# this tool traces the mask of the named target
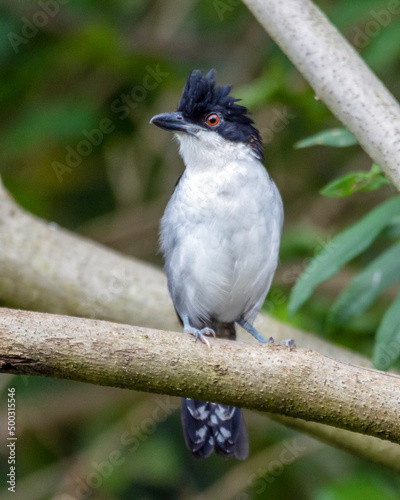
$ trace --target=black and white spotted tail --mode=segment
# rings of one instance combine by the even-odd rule
[[[241,409],[236,407],[213,403],[199,401],[186,398],[183,398],[181,415],[184,437],[187,446],[194,456],[198,458],[206,458],[214,451],[219,455],[227,458],[232,457],[242,460],[246,459],[249,453],[249,446],[246,426]]]

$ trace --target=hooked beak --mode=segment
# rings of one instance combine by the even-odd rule
[[[150,122],[165,130],[176,132],[184,132],[191,135],[195,136],[199,130],[206,130],[199,125],[196,125],[185,120],[180,112],[171,112],[169,113],[164,113],[156,115],[150,120]]]

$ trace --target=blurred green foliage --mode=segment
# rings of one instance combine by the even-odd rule
[[[318,289],[293,320],[287,317],[289,291],[312,258],[339,233],[392,195],[389,185],[368,193],[358,192],[347,198],[325,198],[318,193],[327,183],[354,172],[363,173],[370,169],[371,161],[359,147],[294,149],[294,143],[327,129],[342,127],[242,4],[228,0],[201,0],[122,0],[118,2],[4,0],[0,5],[0,135],[1,173],[4,183],[18,202],[30,212],[99,241],[122,252],[162,265],[157,249],[158,221],[183,166],[169,135],[147,124],[154,114],[175,109],[189,70],[217,68],[219,83],[234,83],[234,94],[250,107],[265,144],[265,164],[282,193],[286,216],[279,269],[265,307],[271,314],[366,354],[372,353],[375,332],[396,292],[390,289],[355,321],[326,331],[326,318],[333,299],[353,277],[389,247],[387,239],[399,237],[394,224],[377,235],[375,241]],[[265,458],[265,451],[285,445],[298,435],[257,414],[246,412],[251,444],[250,466],[213,457],[201,463],[191,457],[184,445],[177,411],[168,411],[164,420],[154,424],[153,411],[166,398],[57,380],[2,376],[3,395],[10,386],[17,390],[17,496],[22,499],[193,499],[203,491],[205,498],[278,498],[316,499],[398,497],[400,482],[391,472],[326,446],[319,451],[301,453],[287,466],[275,470]],[[400,94],[399,30],[400,16],[388,11],[389,0],[321,0],[317,2],[398,98]],[[238,485],[227,480],[241,474],[249,479]],[[0,461],[0,476],[6,478],[7,460]],[[3,481],[0,496],[9,499]],[[5,460],[7,447],[2,445],[0,452]],[[0,409],[5,414],[5,395]],[[394,317],[385,318],[391,326]],[[253,479],[257,473],[262,483]]]
[[[359,222],[341,233],[326,245],[308,264],[292,291],[288,308],[292,315],[305,302],[318,285],[339,271],[339,269],[368,247],[387,226],[398,226],[400,221],[400,197],[395,197],[372,211]],[[353,278],[349,285],[343,290],[331,308],[328,318],[328,326],[341,325],[355,318],[360,318],[381,293],[391,285],[400,282],[400,242],[397,241],[384,251]],[[379,369],[387,369],[395,363],[400,355],[400,328],[399,295],[383,317],[377,332],[373,356],[375,366]],[[373,191],[389,183],[379,166],[374,164],[369,172],[357,172],[348,174],[330,183],[321,190],[322,195],[334,197],[343,197],[361,191]],[[345,129],[331,129],[302,140],[294,146],[298,148],[320,145],[343,147],[353,145],[357,142],[352,134]]]
[[[350,195],[360,191],[373,191],[390,182],[378,165],[373,164],[370,170],[366,172],[355,172],[347,174],[339,179],[331,182],[319,191],[325,196],[334,197],[342,197]]]

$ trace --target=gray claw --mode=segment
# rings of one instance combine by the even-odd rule
[[[209,349],[211,349],[211,347],[208,340],[206,339],[205,335],[211,335],[215,337],[216,335],[214,330],[210,328],[206,327],[201,330],[199,330],[193,327],[189,327],[191,328],[185,328],[184,331],[185,333],[189,333],[195,336],[195,341],[196,343],[199,338],[202,343],[206,344]]]
[[[293,350],[292,349],[292,348],[296,348],[296,345],[294,339],[288,339],[280,341],[280,344],[285,345],[287,346],[289,351]]]
[[[216,334],[214,330],[210,328],[207,327],[200,330],[200,334],[205,335],[210,335],[214,337],[216,337]]]

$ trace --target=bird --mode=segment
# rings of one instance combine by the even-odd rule
[[[232,340],[236,338],[235,324],[239,325],[261,342],[272,342],[272,338],[267,340],[254,328],[253,323],[266,297],[277,266],[284,214],[282,201],[279,191],[263,165],[263,148],[262,139],[247,108],[231,95],[232,85],[216,86],[216,72],[214,68],[205,75],[201,70],[190,71],[176,112],[161,113],[151,118],[150,123],[173,133],[179,144],[179,152],[185,165],[183,173],[178,180],[160,223],[160,248],[164,257],[168,288],[175,309],[184,331],[210,347],[207,337],[216,336]],[[246,426],[241,408],[182,397],[181,415],[185,444],[196,458],[206,458],[214,452],[221,456],[245,460],[250,452]],[[290,339],[283,342],[291,349],[295,342]]]

